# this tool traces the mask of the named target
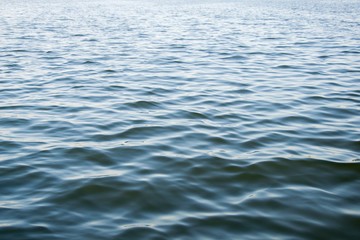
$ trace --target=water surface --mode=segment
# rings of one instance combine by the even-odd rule
[[[360,5],[358,1],[308,0],[200,1],[75,1],[61,0],[15,1],[1,0],[0,8],[0,239],[18,239],[280,239],[358,239],[360,235],[360,128]]]

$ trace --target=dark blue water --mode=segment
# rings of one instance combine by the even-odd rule
[[[180,240],[207,239],[360,239],[360,2],[355,0],[335,1],[286,0],[190,1],[173,0],[136,1],[0,0],[0,239],[176,239]]]

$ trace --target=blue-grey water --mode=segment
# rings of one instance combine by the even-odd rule
[[[209,239],[243,239],[247,240],[274,239],[360,239],[360,2],[356,0],[254,0],[213,1],[157,0],[140,1],[0,0],[0,240],[64,239],[174,239],[178,240]]]

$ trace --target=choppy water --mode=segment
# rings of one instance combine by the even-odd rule
[[[360,13],[360,1],[302,1],[298,0],[246,1],[104,1],[14,1],[0,0],[0,239],[273,239],[359,239],[360,233]]]

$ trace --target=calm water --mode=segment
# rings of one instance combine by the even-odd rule
[[[360,1],[340,1],[280,0],[196,1],[74,1],[66,0],[44,1],[0,0],[0,239],[8,240],[17,239],[175,239],[179,240],[208,239],[360,239]]]

